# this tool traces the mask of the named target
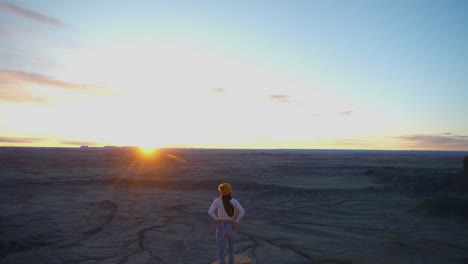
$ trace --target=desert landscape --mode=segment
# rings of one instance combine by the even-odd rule
[[[468,67],[468,0],[370,1],[354,0],[242,1],[64,1],[0,0],[0,264],[219,264],[215,225],[219,223],[218,238],[237,230],[235,250],[237,264],[468,264]],[[230,183],[237,210],[246,212],[238,225],[217,220],[232,221],[228,184],[218,190],[221,183]],[[221,217],[207,211],[222,191],[224,201],[215,201]]]
[[[0,263],[78,263],[82,264],[153,263],[211,263],[217,259],[214,224],[207,212],[212,200],[219,195],[217,189],[218,183],[229,182],[234,187],[233,195],[245,208],[246,214],[239,226],[235,253],[249,257],[253,263],[337,263],[468,263],[468,177],[463,170],[463,159],[468,152],[297,150],[249,150],[163,149],[147,154],[133,147],[87,148],[24,148],[0,147],[0,207]]]

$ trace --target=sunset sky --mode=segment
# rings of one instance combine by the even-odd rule
[[[119,146],[233,148],[371,149],[468,150],[468,1],[458,0],[380,0],[228,1],[4,1],[0,0],[0,146],[60,146],[67,147],[115,145]]]

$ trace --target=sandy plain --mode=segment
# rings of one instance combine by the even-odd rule
[[[230,182],[234,189],[233,195],[245,208],[246,214],[238,229],[236,252],[249,257],[257,264],[270,263],[298,264],[303,263],[363,263],[468,263],[468,177],[462,171],[462,161],[467,152],[436,152],[289,150],[222,150],[166,149],[149,156],[134,148],[100,148],[78,149],[46,148],[0,148],[0,263],[78,263],[82,264],[153,263],[210,263],[216,260],[215,228],[206,211],[216,196],[218,183]]]

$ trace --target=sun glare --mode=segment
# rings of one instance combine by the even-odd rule
[[[139,147],[140,151],[144,154],[148,154],[147,155],[155,153],[158,149],[159,148],[153,147]]]

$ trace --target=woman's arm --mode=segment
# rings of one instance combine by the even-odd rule
[[[238,217],[237,215],[236,223],[239,223],[241,219],[242,219],[245,214],[245,211],[239,202],[236,199],[235,207],[239,213]]]
[[[214,212],[217,208],[216,201],[216,199],[215,199],[210,207],[208,211],[208,213],[213,220],[217,221],[218,219]]]

